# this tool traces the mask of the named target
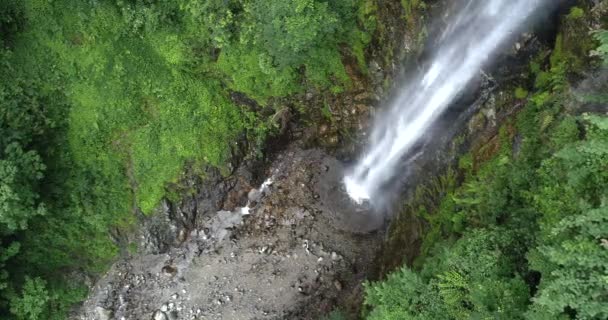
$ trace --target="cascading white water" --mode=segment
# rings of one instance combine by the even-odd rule
[[[384,186],[391,180],[401,160],[412,148],[445,110],[458,96],[498,50],[500,46],[513,37],[519,29],[543,3],[550,0],[468,0],[451,20],[439,39],[440,43],[431,60],[428,68],[408,83],[388,110],[377,118],[372,131],[370,144],[360,159],[345,177],[344,182],[348,194],[357,202],[376,199]]]

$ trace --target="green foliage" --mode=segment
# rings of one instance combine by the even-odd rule
[[[364,65],[364,52],[374,30],[374,2],[369,0],[291,0],[287,1],[197,0],[150,1],[144,0],[88,1],[72,0],[0,0],[0,238],[0,317],[4,319],[64,319],[69,306],[86,296],[86,289],[66,277],[72,272],[91,275],[104,271],[120,251],[108,235],[112,231],[131,231],[137,209],[149,215],[167,193],[166,186],[182,178],[185,165],[224,167],[237,141],[246,138],[251,145],[260,145],[270,130],[272,120],[231,102],[232,91],[239,91],[265,105],[272,98],[284,97],[312,88],[338,93],[351,83],[342,60],[344,55],[353,55]]]
[[[602,59],[605,66],[608,66],[608,31],[606,30],[598,30],[594,32],[593,31],[593,35],[596,40],[600,43],[600,45],[596,50],[592,51],[592,55],[598,56]]]
[[[515,318],[525,304],[527,293],[527,288],[515,271],[515,265],[506,253],[520,245],[515,235],[505,230],[480,230],[466,234],[448,251],[444,252],[428,262],[428,270],[423,270],[422,274],[431,273],[438,275],[432,282],[436,285],[449,314],[454,318],[460,319],[471,318]]]
[[[521,245],[518,238],[519,235],[503,229],[489,230],[480,229],[466,234],[456,242],[454,246],[428,261],[428,267],[420,272],[430,277],[435,274],[435,278],[431,280],[431,284],[436,286],[449,315],[454,319],[486,318],[501,319],[515,319],[525,308],[528,295],[528,289],[521,277],[516,271],[516,262],[507,254],[513,250],[517,250]]]
[[[45,77],[36,76],[30,77],[25,71],[10,63],[17,57],[10,51],[0,47],[0,106],[0,149],[3,153],[10,143],[17,143],[27,149],[35,140],[40,138],[56,125],[55,117],[57,116],[57,111],[49,108],[51,92],[45,83]]]
[[[414,23],[415,19],[417,18],[414,14],[417,9],[424,9],[426,6],[425,2],[421,0],[401,0],[402,7],[403,7],[405,12],[404,17],[405,21],[409,23]]]
[[[224,73],[231,75],[231,86],[238,91],[243,92],[259,101],[263,102],[270,97],[280,97],[295,93],[301,90],[298,81],[298,76],[297,71],[291,68],[279,68],[274,66],[269,56],[262,51],[252,50],[245,45],[228,48],[223,50],[219,57],[217,67]]]
[[[534,305],[527,318],[536,319],[540,313],[546,317],[556,318],[564,314],[565,310],[575,311],[578,319],[605,319],[608,315],[608,299],[605,294],[608,287],[605,280],[608,275],[606,264],[608,257],[608,251],[605,236],[608,232],[608,207],[604,204],[601,208],[590,209],[577,216],[566,217],[557,223],[550,230],[550,234],[541,240],[541,246],[531,254],[531,261],[532,267],[542,272],[545,276],[542,280],[539,291],[534,300]]]
[[[608,317],[608,298],[604,295],[608,287],[604,279],[608,274],[605,262],[608,257],[605,240],[608,230],[606,222],[608,218],[608,189],[604,187],[608,184],[608,119],[595,116],[585,116],[584,120],[586,124],[586,140],[567,144],[551,158],[544,161],[541,170],[541,187],[533,199],[538,210],[543,213],[538,247],[531,252],[529,260],[532,268],[539,271],[544,275],[529,318],[534,318],[539,314],[546,316],[557,317],[567,310],[574,310],[580,319],[602,319]]]
[[[231,88],[245,93],[261,102],[273,97],[281,97],[301,91],[303,79],[320,88],[330,88],[335,86],[348,85],[350,81],[343,65],[340,50],[340,43],[349,43],[361,66],[364,65],[363,49],[369,42],[369,33],[374,28],[369,17],[373,11],[365,1],[357,18],[351,13],[357,10],[356,1],[350,0],[331,1],[307,0],[294,0],[275,2],[257,0],[244,3],[238,16],[241,21],[234,30],[238,30],[232,42],[224,44],[220,53],[217,66],[222,73],[229,77]],[[363,31],[357,27],[357,19],[362,19]]]
[[[36,191],[38,183],[42,178],[45,167],[39,155],[34,151],[24,152],[17,142],[7,145],[0,160],[0,229],[5,231],[2,233],[13,232],[19,230],[23,230],[27,228],[28,221],[37,216],[45,214],[46,210],[44,204],[39,202],[39,196]]]
[[[10,45],[12,41],[15,34],[21,29],[23,22],[23,7],[19,0],[6,0],[1,2],[0,3],[0,47],[2,47]]]
[[[585,16],[585,12],[582,8],[578,7],[572,7],[569,14],[568,14],[567,18],[571,20],[575,20],[583,18]]]
[[[369,307],[373,308],[366,318],[373,320],[422,319],[448,319],[448,316],[436,290],[429,286],[414,272],[406,268],[402,268],[401,270],[390,274],[386,280],[378,283],[367,283],[365,286],[366,290],[365,303]]]
[[[372,39],[372,35],[375,31],[377,27],[377,20],[376,13],[378,9],[377,4],[375,0],[360,0],[360,4],[358,5],[357,18],[359,28],[350,28],[349,38],[349,42],[353,55],[356,57],[359,67],[363,73],[367,73],[367,64],[365,56],[365,49]]]
[[[32,279],[28,277],[26,277],[21,296],[13,298],[11,302],[11,312],[20,320],[35,320],[40,319],[40,317],[45,311],[50,300],[45,281],[39,278]]]
[[[265,47],[270,59],[280,67],[300,65],[320,46],[332,43],[331,39],[337,32],[340,21],[335,12],[332,12],[327,2],[307,0],[289,0],[278,2],[271,2],[260,0],[254,0],[244,8],[251,16],[251,26],[247,26],[246,31],[243,36],[251,44],[258,47]]]
[[[13,257],[19,252],[20,246],[18,242],[13,242],[7,247],[0,247],[0,292],[6,289],[10,286],[9,279],[9,274],[6,269],[6,265],[7,261]]]
[[[524,99],[528,96],[529,92],[523,88],[519,87],[515,89],[515,97],[518,99]]]
[[[425,267],[418,273],[406,268],[390,275],[386,281],[366,286],[366,304],[374,308],[367,319],[516,319],[525,309],[528,292],[526,284],[515,272],[513,263],[505,252],[518,245],[515,236],[504,230],[479,230],[466,235],[451,246],[443,246],[436,256],[425,262]]]
[[[518,114],[516,123],[503,126],[497,138],[487,146],[465,156],[458,163],[465,181],[449,189],[438,205],[418,208],[418,216],[424,217],[431,226],[424,240],[417,270],[405,268],[388,276],[385,281],[366,285],[366,303],[371,309],[367,318],[377,319],[606,319],[608,315],[608,264],[608,220],[608,119],[605,115],[569,114],[569,103],[575,101],[567,80],[569,73],[580,66],[573,49],[565,45],[566,37],[559,35],[547,68],[543,69],[543,57],[531,65],[531,72],[537,75],[535,91],[527,94],[527,106]],[[521,139],[516,149],[512,142],[516,134]]]
[[[82,300],[85,296],[87,291],[86,287],[73,284],[68,284],[60,288],[53,288],[44,280],[38,277],[32,278],[26,276],[20,294],[12,294],[10,298],[10,310],[16,319],[21,320],[36,320],[40,319],[51,320],[63,320],[72,305]]]

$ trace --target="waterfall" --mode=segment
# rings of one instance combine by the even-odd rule
[[[360,158],[344,177],[345,189],[352,199],[359,203],[378,199],[383,189],[395,175],[400,163],[440,116],[479,73],[484,65],[488,63],[501,47],[517,35],[521,27],[547,0],[469,0],[463,2],[457,13],[451,17],[446,29],[439,36],[439,44],[432,56],[428,67],[405,85],[393,103],[381,114],[375,120],[368,145]]]

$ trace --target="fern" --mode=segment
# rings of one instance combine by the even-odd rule
[[[600,57],[602,59],[605,66],[608,66],[608,30],[595,30],[597,31],[593,31],[593,35],[596,40],[601,44],[598,48],[591,52],[591,55]]]
[[[469,285],[465,277],[456,271],[448,271],[438,276],[439,281],[437,285],[439,289],[439,293],[446,304],[448,305],[453,317],[457,319],[464,319],[469,318],[469,308],[471,304],[468,300],[469,289]]]

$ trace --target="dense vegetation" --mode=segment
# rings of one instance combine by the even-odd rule
[[[355,0],[292,0],[278,1],[256,0],[55,0],[1,0],[0,5],[0,248],[0,319],[64,319],[69,306],[87,293],[79,278],[104,270],[119,251],[109,235],[132,227],[136,210],[149,214],[165,194],[167,184],[180,179],[185,163],[223,167],[235,141],[246,137],[249,142],[261,141],[271,128],[269,121],[252,109],[235,104],[231,98],[233,92],[243,93],[267,108],[272,108],[272,101],[310,89],[340,92],[351,84],[341,59],[351,55],[364,70],[364,50],[375,27],[372,2]]]
[[[581,77],[581,68],[589,68],[588,52],[593,48],[592,56],[608,59],[606,31],[597,31],[589,35],[579,19],[584,19],[584,10],[575,8],[564,22],[564,33],[558,35],[551,56],[541,55],[530,64],[531,73],[535,79],[531,94],[521,87],[514,94],[515,100],[527,99],[527,104],[514,121],[504,124],[496,141],[478,154],[468,154],[460,159],[459,170],[464,176],[464,182],[457,184],[452,170],[438,188],[447,194],[433,211],[424,206],[408,208],[428,221],[430,226],[422,247],[422,254],[411,268],[405,267],[389,275],[385,281],[367,284],[365,303],[369,319],[608,319],[608,116],[604,113],[580,113],[579,107],[588,103],[601,105],[606,112],[608,87],[605,83],[597,92],[577,93],[570,85],[569,77]]]
[[[224,167],[237,140],[259,143],[273,130],[270,115],[282,100],[310,90],[340,93],[351,85],[343,58],[356,61],[362,74],[366,74],[365,50],[376,27],[374,0],[0,0],[0,319],[64,319],[71,305],[86,296],[85,277],[102,272],[120,251],[113,236],[133,227],[137,211],[150,215],[171,184],[181,179],[185,165]],[[369,319],[435,319],[502,318],[552,319],[567,318],[597,319],[608,318],[608,229],[608,119],[602,115],[578,114],[573,106],[589,101],[605,101],[608,88],[593,95],[577,96],[570,87],[568,77],[589,64],[589,53],[608,65],[608,32],[599,30],[587,35],[586,27],[574,48],[564,46],[568,35],[559,35],[551,57],[540,56],[530,66],[536,80],[534,88],[516,89],[513,96],[528,103],[515,122],[503,125],[498,149],[491,158],[481,161],[471,154],[462,158],[459,169],[465,176],[463,184],[446,183],[448,194],[434,212],[415,208],[431,225],[415,268],[403,268],[385,281],[367,285],[366,305]],[[407,24],[414,24],[413,9],[425,6],[421,0],[401,0]],[[233,94],[243,94],[263,108],[238,105]],[[569,16],[571,25],[578,25],[587,13],[580,9]]]

